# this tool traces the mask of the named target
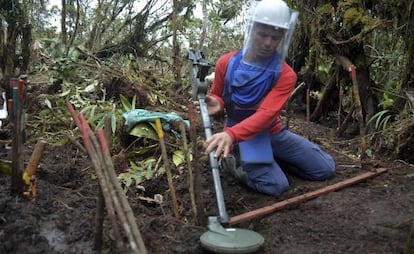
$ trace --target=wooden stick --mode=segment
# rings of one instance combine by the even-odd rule
[[[183,149],[185,156],[188,169],[188,180],[189,184],[188,184],[191,202],[193,215],[193,222],[195,223],[197,220],[197,206],[195,201],[194,184],[194,180],[192,170],[191,160],[190,153],[188,148],[185,123],[181,120],[179,123],[179,128],[181,133],[183,144]]]
[[[95,228],[94,245],[93,249],[99,252],[101,251],[102,243],[103,226],[104,214],[105,202],[109,203],[109,194],[105,198],[104,192],[107,194],[109,191],[107,187],[104,188],[102,185],[102,180],[98,178],[99,186],[96,217],[95,220],[96,224]],[[87,138],[88,134],[83,132],[91,131],[86,127],[82,128],[79,115],[76,112],[72,104],[68,101],[67,107],[74,121],[76,126],[80,129],[83,136],[85,147],[84,147],[70,136],[69,137],[80,149],[86,153],[88,153],[92,161],[94,168],[98,175],[102,175],[101,164],[98,160],[96,154],[94,155],[96,152],[91,149],[87,150],[85,148],[86,146],[90,146],[90,140]],[[116,222],[114,209],[112,205],[107,207],[109,219],[112,223],[114,235],[117,243],[117,248],[122,248],[122,239],[117,222]]]
[[[96,212],[95,225],[94,246],[94,250],[95,250],[99,253],[100,253],[102,249],[103,227],[104,218],[105,204],[103,193],[101,188],[100,186],[98,192],[97,196],[98,196]],[[104,122],[105,134],[105,135],[108,141],[110,137],[111,137],[111,126],[110,117],[106,117]],[[110,147],[112,145],[108,142],[108,146]]]
[[[24,182],[22,177],[24,172],[23,151],[23,130],[22,125],[23,121],[22,116],[22,101],[19,100],[19,91],[18,87],[12,87],[13,105],[13,110],[11,120],[12,118],[13,129],[12,152],[12,173],[11,192],[16,195],[24,195],[24,190],[23,186]]]
[[[387,169],[383,168],[378,168],[355,177],[324,187],[320,189],[297,196],[274,204],[266,207],[261,208],[230,218],[230,226],[231,226],[262,216],[269,214],[291,205],[301,203],[306,201],[317,197],[323,194],[335,191],[363,181],[374,177],[387,171]]]
[[[77,121],[79,124],[83,139],[85,148],[88,152],[89,156],[91,159],[96,173],[98,177],[98,180],[102,190],[108,212],[108,216],[113,228],[114,235],[118,246],[122,243],[122,239],[116,219],[115,210],[111,199],[109,187],[105,183],[102,167],[102,163],[99,159],[97,153],[90,140],[89,135],[91,132],[90,128],[83,116],[81,114]]]
[[[135,218],[132,210],[116,175],[105,136],[104,131],[101,129],[97,131],[97,134],[101,148],[104,163],[106,167],[105,168],[109,177],[108,183],[113,185],[113,190],[115,191],[115,195],[112,195],[113,201],[116,202],[115,207],[121,209],[117,209],[118,215],[122,222],[124,228],[127,233],[127,237],[131,238],[130,241],[131,249],[135,252],[141,254],[146,254],[147,252],[142,238],[137,226]]]
[[[25,191],[23,194],[24,196],[29,197],[35,198],[37,194],[37,185],[36,178],[35,176],[38,165],[41,158],[42,157],[44,148],[47,142],[43,139],[39,139],[35,146],[34,150],[31,156],[28,164],[25,171],[24,172],[22,177],[26,185],[30,185],[29,191]]]
[[[80,120],[78,115],[75,110],[73,105],[69,102],[67,103],[67,107],[75,123],[78,128],[81,128]]]
[[[336,132],[336,135],[339,137],[341,137],[343,133],[346,129],[348,125],[349,124],[351,119],[352,119],[353,113],[355,110],[355,104],[352,104],[352,105],[347,116],[345,118],[343,122],[339,127]]]
[[[360,138],[360,157],[363,162],[366,157],[366,153],[365,155],[366,150],[365,127],[363,116],[361,100],[359,92],[359,87],[357,79],[356,67],[347,57],[336,54],[334,56],[338,62],[342,65],[343,69],[349,72],[352,83],[352,93],[353,101],[355,105],[355,111],[357,119],[359,124]],[[361,164],[364,166],[364,163]]]
[[[98,191],[98,196],[95,221],[95,225],[94,244],[93,249],[99,253],[101,252],[102,248],[103,228],[104,215],[105,205],[104,196],[102,190],[101,186]]]
[[[107,168],[108,168],[107,164],[105,160],[105,156],[102,152],[102,149],[95,134],[91,130],[89,133],[89,138],[93,148],[96,154],[95,155],[101,166],[100,169],[100,174],[97,176],[102,178],[102,183],[101,188],[107,188],[108,192],[103,193],[105,201],[107,197],[110,203],[105,202],[105,206],[112,206],[114,210],[116,218],[120,220],[121,225],[125,231],[128,238],[129,243],[133,253],[138,253],[137,246],[133,238],[130,233],[130,228],[129,223],[125,220],[124,211],[120,205],[119,197],[116,189],[112,183],[111,176],[108,172]],[[126,248],[122,245],[122,240],[116,243],[118,248],[122,252],[126,251],[120,248]],[[114,179],[117,181],[117,177],[115,175]]]
[[[32,154],[29,161],[25,171],[29,178],[34,175],[36,174],[36,170],[38,166],[38,164],[43,154],[44,149],[47,143],[45,140],[41,139],[39,139],[35,146]]]
[[[306,120],[308,124],[310,121],[310,92],[311,94],[310,88],[310,84],[308,84],[308,87],[306,91]]]
[[[365,124],[363,115],[362,108],[361,100],[359,92],[359,86],[357,80],[356,68],[353,64],[351,67],[350,74],[352,82],[352,93],[355,106],[355,110],[357,118],[359,124],[360,134],[360,157],[362,162],[366,157],[366,151]],[[364,166],[363,162],[362,166]]]
[[[178,203],[174,186],[172,179],[172,175],[168,160],[165,142],[164,139],[164,132],[163,132],[160,119],[156,119],[155,124],[156,122],[156,128],[159,139],[160,146],[161,148],[162,156],[167,175],[168,183],[172,201],[173,205],[173,211],[176,218],[179,218],[179,212]]]
[[[79,150],[85,154],[87,154],[87,152],[85,148],[81,145],[81,143],[72,136],[68,134],[66,136],[73,144],[79,148]]]
[[[98,130],[99,141],[91,130],[85,118],[81,114],[79,115],[74,111],[73,106],[68,104],[68,107],[77,126],[80,128],[84,142],[85,147],[91,159],[97,174],[98,178],[109,216],[113,226],[118,249],[121,249],[123,241],[119,233],[118,225],[115,216],[117,215],[129,241],[130,246],[132,253],[141,254],[147,254],[146,250],[135,220],[131,207],[129,205],[128,201],[123,193],[122,188],[117,178],[110,155],[108,144],[106,140],[104,131],[102,129]],[[99,248],[99,238],[96,238],[95,246]]]
[[[197,129],[196,114],[194,104],[190,103],[188,106],[190,126],[190,138],[192,143],[192,147],[193,161],[192,167],[194,171],[194,188],[196,203],[197,212],[196,225],[204,225],[207,223],[206,218],[204,214],[204,205],[202,193],[203,193],[202,189],[201,176],[200,170],[196,162],[198,162],[200,157],[199,152],[197,148]]]

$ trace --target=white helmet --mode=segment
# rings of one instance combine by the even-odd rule
[[[290,24],[291,17],[291,13],[289,8],[285,2],[281,0],[260,0],[256,5],[253,10],[252,16],[251,17],[251,21],[273,26],[284,29],[288,29]]]
[[[279,58],[281,64],[284,62],[287,55],[291,40],[298,18],[298,12],[294,10],[291,10],[283,0],[251,0],[253,1],[251,6],[250,17],[247,23],[244,41],[243,55],[242,59],[244,63],[261,68],[273,70],[277,72],[280,65],[263,65],[264,59],[272,59]],[[264,48],[263,41],[257,38],[261,37],[255,33],[255,29],[266,29],[261,26],[257,26],[254,24],[262,24],[269,27],[270,29],[283,30],[278,41],[274,41],[275,49],[270,48],[268,45]],[[272,35],[276,37],[277,33]]]

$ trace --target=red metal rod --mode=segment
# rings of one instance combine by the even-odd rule
[[[276,203],[272,205],[261,208],[239,215],[230,218],[229,226],[231,226],[262,216],[272,213],[286,207],[290,205],[297,204],[317,197],[323,194],[335,191],[377,176],[387,171],[387,169],[383,168],[379,168],[362,174],[322,188],[317,190],[313,191]]]

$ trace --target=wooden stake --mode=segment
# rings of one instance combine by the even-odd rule
[[[35,175],[40,160],[43,154],[44,149],[47,143],[45,140],[41,139],[39,139],[35,146],[27,166],[24,174],[27,175],[28,180],[30,180],[30,177]],[[29,184],[26,180],[24,176],[24,178],[27,184]]]
[[[107,177],[107,183],[112,186],[111,190],[115,192],[111,196],[118,214],[119,219],[120,219],[128,238],[130,239],[130,246],[134,252],[134,253],[145,254],[147,253],[146,249],[135,219],[133,212],[125,195],[115,172],[114,168],[110,154],[109,149],[105,136],[104,132],[101,128],[97,133],[105,167],[103,168]]]
[[[311,192],[282,201],[266,207],[261,208],[230,218],[230,226],[231,226],[262,216],[269,214],[291,205],[301,203],[306,201],[317,197],[323,194],[335,191],[363,181],[374,177],[387,171],[387,169],[383,168],[378,168],[360,175],[325,187]]]
[[[361,100],[359,92],[359,86],[357,80],[356,66],[350,61],[347,57],[335,54],[336,60],[341,64],[344,69],[350,73],[350,77],[352,82],[352,94],[353,100],[355,107],[355,111],[357,119],[359,124],[360,138],[360,151],[361,164],[362,168],[366,167],[364,161],[366,157],[366,147],[365,128],[365,124],[363,115],[362,108]]]
[[[194,180],[192,171],[192,167],[190,153],[188,148],[185,124],[183,121],[180,121],[179,126],[182,138],[183,148],[185,156],[188,169],[189,190],[191,202],[193,215],[193,222],[197,222],[197,206],[195,201],[194,184]]]
[[[194,173],[194,185],[195,199],[197,211],[196,225],[203,225],[207,224],[206,217],[204,214],[204,205],[202,193],[203,193],[202,189],[201,176],[200,170],[197,164],[200,158],[200,157],[197,145],[197,129],[196,114],[194,104],[190,103],[188,106],[189,113],[190,129],[190,137],[192,144],[192,151],[193,157],[192,166]]]
[[[87,151],[97,174],[102,193],[111,223],[115,234],[118,250],[123,253],[126,251],[123,244],[123,240],[120,234],[118,226],[117,217],[120,221],[120,223],[124,230],[129,243],[130,252],[137,254],[146,254],[147,252],[135,221],[132,210],[124,193],[115,172],[110,155],[108,143],[106,140],[105,134],[102,129],[98,130],[97,134],[99,138],[99,143],[97,138],[90,128],[86,120],[81,113],[78,117],[78,115],[71,104],[67,105],[76,124],[81,130],[85,148]],[[95,240],[95,246],[100,249],[99,226],[97,226],[96,233],[98,236]],[[98,205],[98,209],[102,209],[103,205]],[[99,217],[100,211],[97,211]]]
[[[104,216],[105,206],[105,202],[102,190],[102,187],[99,187],[98,193],[97,196],[98,196],[96,212],[95,223],[94,247],[94,251],[95,250],[99,253],[101,252],[102,248],[103,228]],[[104,122],[105,134],[107,140],[110,140],[112,130],[110,121],[111,119],[110,117],[106,117]],[[108,141],[108,146],[110,147],[111,145]]]
[[[24,195],[24,182],[22,177],[24,168],[23,155],[23,144],[22,107],[23,103],[19,99],[19,91],[18,87],[14,86],[12,88],[12,93],[13,99],[12,104],[13,112],[11,112],[11,116],[13,129],[12,152],[12,173],[11,192],[16,195]]]
[[[113,228],[114,235],[117,243],[117,247],[120,248],[120,244],[122,243],[122,239],[116,219],[115,207],[113,205],[110,193],[111,193],[110,189],[105,181],[103,170],[102,158],[98,154],[98,152],[92,144],[89,136],[91,135],[91,129],[82,115],[80,115],[77,121],[75,119],[75,123],[79,124],[83,139],[85,148],[88,152],[89,156],[91,159],[96,173],[98,177],[98,179],[103,195],[108,212],[108,216]],[[69,109],[71,106],[68,105]],[[72,116],[76,116],[76,114]]]
[[[168,160],[167,152],[165,143],[164,138],[164,132],[163,132],[160,119],[156,119],[155,121],[157,134],[158,134],[159,140],[160,145],[165,168],[166,170],[169,188],[173,205],[173,211],[176,218],[179,218],[179,211],[177,199],[175,190],[172,178],[172,175]]]

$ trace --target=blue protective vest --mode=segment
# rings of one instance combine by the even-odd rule
[[[274,86],[280,75],[281,64],[279,56],[276,54],[274,58],[265,64],[272,67],[273,70],[269,70],[264,67],[259,67],[246,64],[242,62],[243,51],[241,50],[230,59],[227,69],[225,79],[225,85],[222,96],[224,101],[228,119],[227,122],[227,126],[229,127],[243,120],[253,114],[257,110],[258,105],[270,90]],[[280,71],[274,71],[275,69]]]

